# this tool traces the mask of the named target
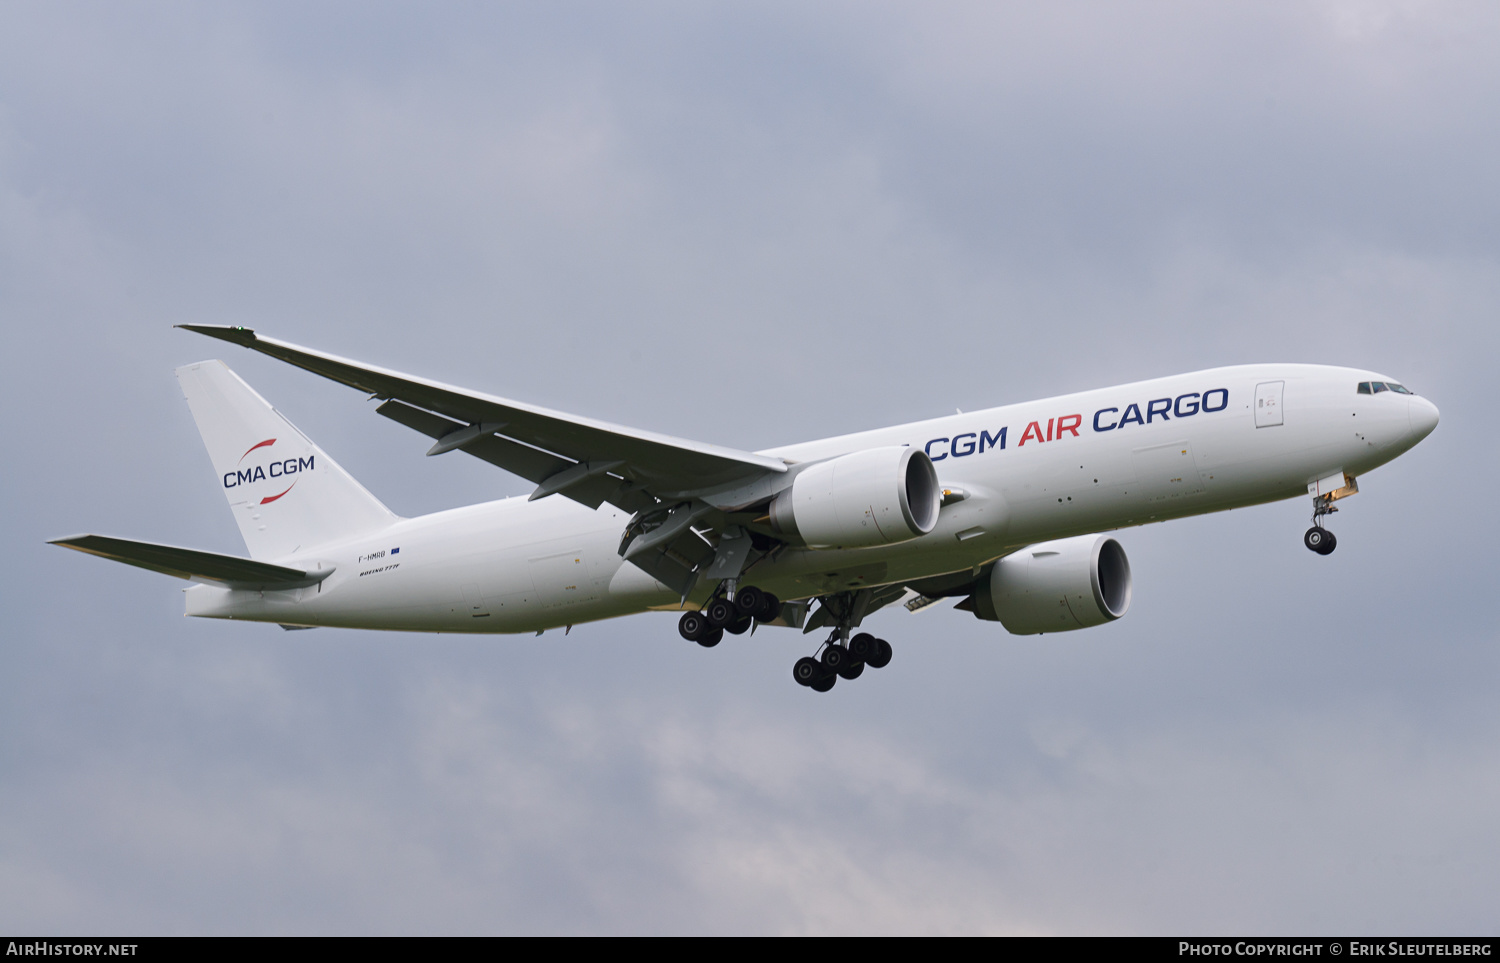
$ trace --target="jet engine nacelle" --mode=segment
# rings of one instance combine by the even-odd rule
[[[1127,556],[1117,540],[1105,535],[1093,534],[1032,545],[997,561],[974,593],[974,613],[981,619],[1000,621],[1010,633],[1024,635],[1075,630],[1110,622],[1126,614],[1131,599],[1132,581]]]
[[[903,446],[870,449],[845,455],[809,467],[795,477],[791,488],[779,494],[770,505],[771,525],[780,532],[796,533],[814,549],[875,547],[909,540],[931,532],[936,525],[942,496],[935,469],[929,457],[919,448]]]

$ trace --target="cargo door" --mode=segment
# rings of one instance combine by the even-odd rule
[[[1257,384],[1255,399],[1255,422],[1257,428],[1272,426],[1279,426],[1283,424],[1282,405],[1284,384],[1282,380]]]

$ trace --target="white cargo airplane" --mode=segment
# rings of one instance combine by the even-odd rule
[[[426,632],[529,633],[649,610],[681,611],[680,634],[706,647],[761,623],[830,631],[825,641],[793,667],[796,681],[820,691],[891,661],[891,645],[857,629],[874,610],[900,600],[914,611],[945,597],[963,597],[957,606],[1020,635],[1066,631],[1117,620],[1129,607],[1133,582],[1124,550],[1103,531],[1306,495],[1314,502],[1305,546],[1326,556],[1336,541],[1321,523],[1337,501],[1358,491],[1355,478],[1408,450],[1433,430],[1440,416],[1435,406],[1377,372],[1282,363],[1226,367],[902,425],[752,453],[636,430],[465,390],[306,349],[238,327],[183,325],[187,329],[256,350],[382,399],[377,412],[434,439],[429,456],[460,449],[537,484],[533,494],[408,519],[394,515],[219,360],[190,364],[176,372],[252,559],[94,535],[57,539],[55,544],[195,581],[186,591],[187,615],[277,623],[287,628],[327,626]]]

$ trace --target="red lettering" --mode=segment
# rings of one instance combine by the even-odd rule
[[[1049,441],[1053,440],[1053,427],[1054,419],[1049,419],[1046,440]]]
[[[1064,431],[1068,431],[1072,433],[1074,437],[1079,437],[1078,431],[1082,419],[1080,414],[1075,414],[1059,417],[1057,425],[1057,438],[1060,439]]]
[[[1034,438],[1040,443],[1045,441],[1039,423],[1034,421],[1029,423],[1022,436],[1018,444],[1018,448],[1024,445],[1028,439]]]

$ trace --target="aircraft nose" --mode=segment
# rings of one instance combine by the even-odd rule
[[[1417,441],[1424,438],[1434,430],[1439,420],[1439,412],[1436,406],[1424,398],[1418,397],[1413,397],[1408,400],[1410,427]]]

